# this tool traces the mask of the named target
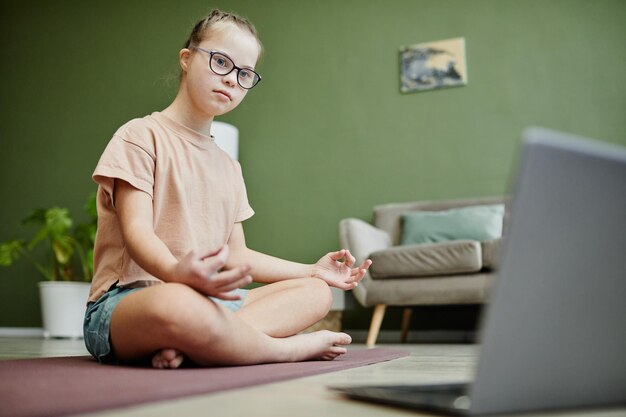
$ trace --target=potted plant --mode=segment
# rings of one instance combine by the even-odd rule
[[[82,323],[87,301],[90,283],[93,273],[93,249],[97,224],[95,193],[90,195],[84,207],[89,219],[75,226],[68,209],[59,207],[34,210],[21,224],[38,227],[31,240],[17,239],[0,243],[0,265],[8,267],[20,259],[27,259],[46,280],[39,282],[44,337],[64,337],[77,338],[82,337]],[[46,244],[48,261],[43,263],[32,253],[38,246]]]

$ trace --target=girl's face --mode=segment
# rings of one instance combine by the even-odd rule
[[[243,99],[248,91],[239,85],[237,79],[239,70],[235,69],[227,75],[218,75],[211,68],[209,64],[211,58],[210,54],[198,49],[181,49],[180,58],[184,74],[184,82],[182,87],[186,89],[186,96],[193,111],[208,117],[218,116],[233,110]],[[260,52],[260,48],[255,37],[244,29],[240,28],[234,24],[218,22],[210,31],[209,36],[196,46],[207,51],[216,51],[232,60],[235,66],[246,69],[254,69]]]

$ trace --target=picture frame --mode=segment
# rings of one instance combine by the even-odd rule
[[[465,41],[463,37],[420,43],[400,48],[400,89],[402,93],[408,93],[433,90],[442,88],[455,87],[467,85],[467,75],[465,45]]]

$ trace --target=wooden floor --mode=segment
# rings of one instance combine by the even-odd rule
[[[457,382],[470,380],[478,349],[476,345],[462,344],[454,345],[408,344],[404,345],[381,345],[381,347],[391,347],[408,350],[412,355],[401,359],[343,371],[208,395],[198,396],[93,414],[89,416],[134,416],[138,417],[183,416],[244,416],[249,417],[314,416],[353,417],[417,416],[421,414],[389,407],[368,404],[345,399],[328,390],[328,386],[375,384],[430,383],[435,382]],[[0,338],[0,359],[80,355],[88,355],[81,340],[46,340],[34,338]],[[533,414],[532,417],[547,416],[567,416],[626,417],[626,409],[540,414]]]

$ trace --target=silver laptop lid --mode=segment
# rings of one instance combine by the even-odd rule
[[[601,405],[626,402],[626,148],[588,140],[540,128],[530,128],[523,133],[523,152],[512,209],[510,234],[505,237],[505,247],[498,278],[493,288],[482,329],[482,348],[471,396],[471,414]]]

